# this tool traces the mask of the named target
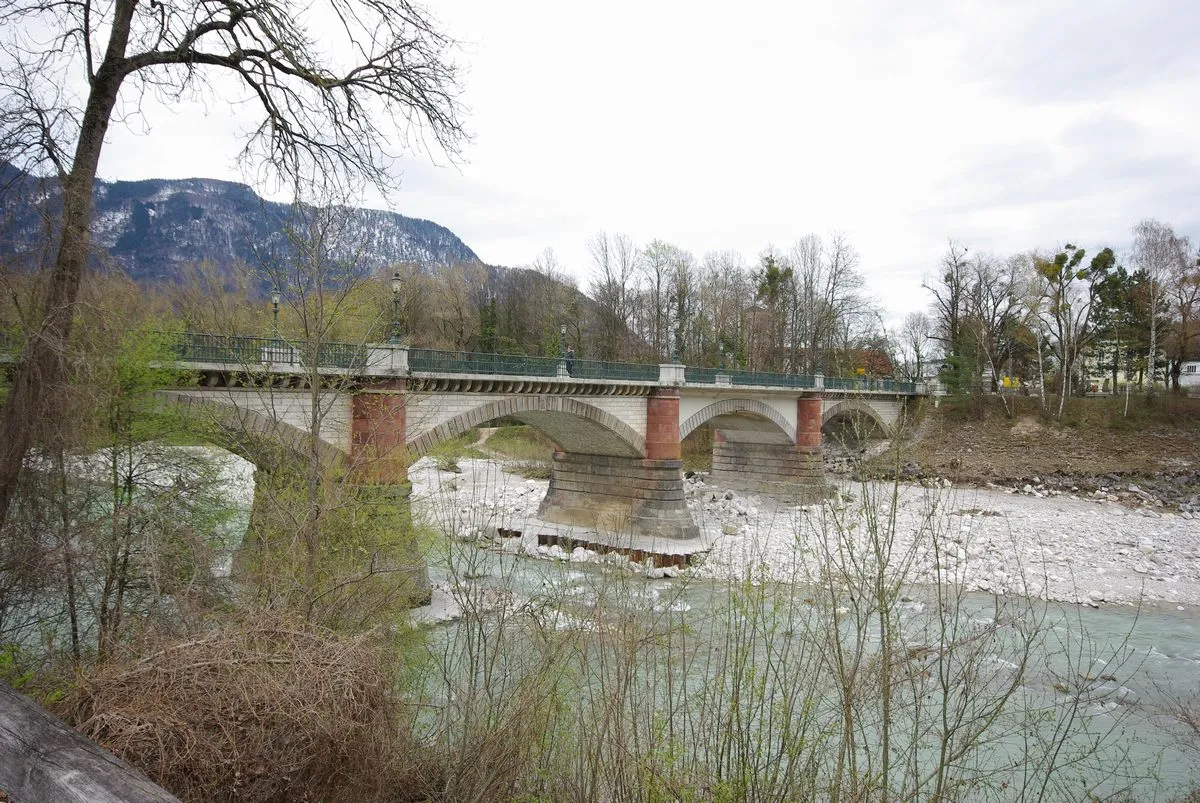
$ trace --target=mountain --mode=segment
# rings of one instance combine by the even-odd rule
[[[247,185],[211,179],[149,180],[137,181],[95,181],[92,246],[138,281],[173,279],[181,265],[209,261],[224,269],[239,263],[254,265],[261,254],[286,244],[284,229],[294,210],[288,205],[263,200]],[[480,262],[476,254],[451,231],[433,222],[385,211],[351,208],[340,241],[353,244],[362,266],[371,269],[402,262],[416,263],[427,269],[454,264]],[[0,161],[0,255],[21,256],[26,261],[36,260],[46,240],[45,220],[55,220],[61,204],[57,182],[35,178]]]

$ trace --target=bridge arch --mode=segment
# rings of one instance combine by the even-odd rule
[[[410,456],[418,459],[439,443],[457,436],[491,420],[507,417],[515,418],[540,431],[569,453],[590,454],[642,458],[645,453],[645,437],[617,417],[588,403],[570,397],[546,395],[518,395],[506,399],[490,402],[457,415],[410,440],[407,447]]]
[[[891,426],[869,402],[855,399],[845,399],[831,405],[822,412],[822,428],[839,421],[855,426],[865,420],[870,422],[875,431],[882,437],[889,438],[893,436],[893,431]],[[872,434],[860,428],[854,435],[858,439]]]
[[[789,422],[779,411],[759,400],[747,398],[728,398],[710,404],[696,412],[681,424],[679,435],[681,441],[698,428],[712,420],[727,416],[732,417],[747,417],[770,422],[787,440],[788,444],[796,444],[796,428],[794,422]]]
[[[254,410],[178,392],[160,391],[158,397],[183,409],[184,415],[193,417],[203,424],[203,435],[212,443],[247,460],[260,469],[271,471],[308,460],[312,454],[313,440],[311,434],[289,423]],[[345,464],[346,456],[342,450],[327,441],[316,439],[316,452],[322,463],[328,465]]]

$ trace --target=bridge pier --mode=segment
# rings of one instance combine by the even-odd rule
[[[412,487],[408,481],[406,448],[407,430],[406,382],[398,378],[375,382],[354,392],[351,401],[349,472],[361,513],[356,523],[369,538],[378,539],[379,548],[373,558],[376,568],[393,582],[397,593],[411,600],[414,605],[426,604],[432,594],[427,562],[419,549],[411,521],[410,498]]]
[[[394,378],[356,391],[351,397],[351,412],[349,470],[357,483],[376,485],[407,484],[407,463],[405,454],[407,427],[406,389],[404,380]]]
[[[539,509],[539,517],[549,522],[596,531],[597,538],[589,538],[613,547],[643,550],[663,554],[689,553],[704,548],[698,528],[692,519],[685,500],[679,432],[679,392],[677,388],[655,388],[647,398],[645,458],[556,451],[553,456],[549,489]]]
[[[822,411],[820,397],[802,397],[797,400],[796,441],[795,445],[730,440],[718,428],[714,433],[711,477],[715,483],[750,493],[758,493],[807,504],[826,498],[831,490],[824,480],[821,434]]]
[[[681,460],[656,460],[603,455],[575,454],[558,451],[553,455],[549,489],[539,508],[539,517],[549,522],[596,532],[597,537],[587,539],[615,547],[644,549],[657,552],[674,552],[671,548],[655,548],[664,540],[698,544],[700,534],[686,506]]]

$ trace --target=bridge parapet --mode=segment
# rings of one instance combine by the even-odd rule
[[[259,371],[270,374],[293,374],[314,369],[322,375],[354,376],[366,379],[380,377],[509,377],[529,380],[592,381],[636,384],[646,386],[698,386],[751,389],[765,391],[831,391],[839,393],[902,395],[924,395],[930,391],[923,383],[905,382],[888,378],[840,377],[685,366],[677,363],[647,364],[561,358],[413,348],[399,344],[370,344],[322,343],[316,349],[284,338],[273,338],[184,333],[175,341],[175,352],[180,365],[211,371]]]

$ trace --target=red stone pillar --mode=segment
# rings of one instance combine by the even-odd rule
[[[802,397],[797,400],[797,409],[796,446],[798,452],[815,453],[821,451],[822,403],[821,397]]]
[[[394,484],[407,482],[406,439],[406,408],[405,385],[403,380],[388,380],[354,392],[352,399],[351,443],[350,458],[351,470],[359,482],[374,484]]]
[[[403,379],[390,379],[369,385],[354,392],[351,398],[350,480],[354,483],[360,511],[351,526],[372,544],[372,565],[378,565],[388,578],[389,592],[407,597],[413,605],[428,604],[431,593],[428,567],[412,528],[409,501],[411,486],[407,481],[406,385]]]
[[[646,458],[652,460],[681,460],[681,446],[679,434],[679,412],[680,396],[677,388],[654,388],[647,400],[647,410],[645,448]]]

